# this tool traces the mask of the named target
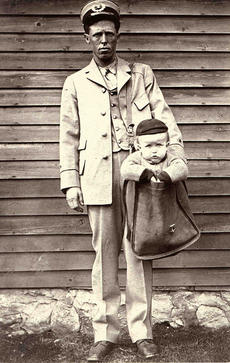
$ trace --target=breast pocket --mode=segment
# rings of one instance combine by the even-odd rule
[[[79,147],[78,145],[79,157],[79,175],[83,175],[84,173],[86,161],[86,154],[87,140],[83,138],[80,138]]]

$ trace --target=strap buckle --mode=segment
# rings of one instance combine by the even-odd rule
[[[129,124],[127,128],[128,144],[130,152],[133,152],[134,148],[134,124],[132,123],[130,124]]]

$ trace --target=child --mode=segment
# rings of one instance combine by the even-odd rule
[[[153,259],[165,257],[178,252],[196,241],[200,235],[190,208],[186,187],[183,181],[187,178],[188,170],[186,161],[183,157],[178,158],[168,144],[168,128],[162,121],[155,119],[149,119],[143,121],[137,126],[136,131],[135,147],[137,151],[129,155],[124,161],[121,167],[121,177],[124,183],[123,187],[124,195],[124,206],[126,213],[126,223],[127,239],[131,242],[132,248],[137,258],[144,259]]]
[[[173,183],[187,178],[188,172],[186,161],[183,159],[179,159],[170,153],[168,146],[168,128],[162,121],[155,119],[143,120],[137,127],[136,134],[135,147],[137,151],[129,155],[122,164],[121,171],[121,175],[123,179],[144,182],[149,181],[154,182],[165,181],[163,182]]]

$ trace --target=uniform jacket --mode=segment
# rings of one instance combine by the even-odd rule
[[[145,169],[148,169],[152,171],[157,175],[162,171],[165,171],[169,175],[172,182],[174,183],[181,180],[186,180],[188,175],[188,171],[187,164],[182,159],[174,158],[170,155],[164,159],[164,160],[157,164],[152,165],[145,161],[142,156],[140,151],[136,151],[128,156],[124,161],[121,167],[121,175],[124,180],[128,180],[139,181],[141,176]]]
[[[61,188],[64,192],[68,188],[75,186],[81,186],[85,205],[103,205],[112,203],[112,154],[111,137],[110,98],[103,78],[93,58],[88,66],[68,77],[65,82],[63,88],[61,106],[60,135],[60,166]],[[183,145],[180,132],[171,111],[165,101],[150,66],[138,63],[134,63],[132,67],[124,60],[118,57],[117,73],[118,97],[122,119],[127,123],[127,111],[126,102],[128,82],[132,81],[132,95],[131,99],[132,109],[132,121],[135,126],[142,120],[154,117],[166,123],[168,127],[169,141],[175,153],[183,157]]]

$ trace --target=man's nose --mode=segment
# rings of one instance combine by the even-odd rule
[[[107,37],[105,33],[103,33],[101,38],[101,42],[104,44],[108,43],[107,42]]]

